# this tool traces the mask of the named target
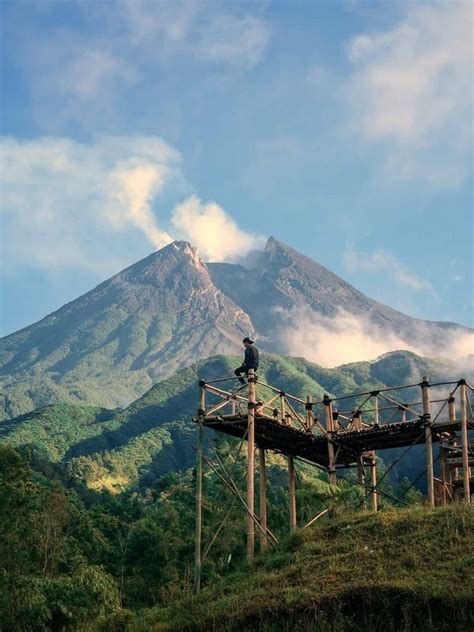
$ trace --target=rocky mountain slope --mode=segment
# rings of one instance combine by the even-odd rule
[[[263,252],[257,253],[243,265],[213,263],[205,265],[187,242],[175,242],[135,264],[38,322],[0,340],[0,384],[2,391],[0,418],[11,417],[57,401],[84,403],[112,408],[126,405],[144,393],[154,384],[193,362],[216,355],[241,352],[241,339],[247,335],[256,335],[262,349],[272,352],[318,358],[317,345],[342,318],[349,319],[349,336],[356,318],[379,337],[392,338],[393,349],[408,348],[413,344],[422,351],[440,348],[449,336],[461,337],[472,330],[455,324],[419,321],[370,299],[319,264],[270,237]],[[294,342],[295,330],[299,336],[298,346]],[[341,340],[336,327],[335,340]]]
[[[207,268],[187,242],[175,242],[119,273],[93,290],[31,326],[2,339],[0,350],[0,368],[4,393],[3,416],[12,416],[55,401],[76,401],[113,407],[128,404],[159,380],[200,359],[221,353],[235,352],[241,348],[241,339],[254,329],[249,316],[213,284]]]
[[[323,266],[286,245],[270,237],[263,252],[254,254],[247,266],[233,264],[209,263],[208,266],[213,283],[246,311],[271,350],[277,353],[290,353],[287,333],[299,328],[303,337],[304,330],[319,325],[320,332],[331,331],[337,319],[348,319],[348,326],[360,322],[367,333],[381,337],[389,335],[397,339],[408,347],[413,345],[425,355],[433,355],[433,350],[438,350],[456,334],[472,332],[469,328],[452,323],[427,321],[413,318],[369,298]]]

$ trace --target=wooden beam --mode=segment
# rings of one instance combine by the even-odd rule
[[[329,480],[331,485],[337,485],[336,466],[336,462],[333,439],[332,438],[333,428],[334,430],[332,415],[332,405],[328,395],[324,396],[326,420],[327,445],[328,449],[329,471]]]
[[[429,504],[435,506],[434,481],[433,454],[431,418],[429,392],[429,384],[427,376],[423,376],[421,387],[422,393],[423,411],[425,426],[425,439],[426,449],[427,471],[427,486],[428,500]]]
[[[440,461],[440,468],[441,490],[441,506],[445,507],[447,503],[447,496],[446,489],[447,481],[446,458],[446,451],[443,445],[441,444],[439,445]]]
[[[461,430],[462,450],[463,472],[464,502],[469,505],[471,501],[470,494],[470,478],[469,455],[469,450],[467,426],[467,386],[464,380],[460,386],[461,406]]]
[[[247,518],[247,556],[250,561],[254,559],[255,543],[254,504],[254,461],[255,439],[255,408],[256,402],[255,379],[254,369],[248,370],[248,404],[247,427],[247,504],[249,511]]]
[[[306,400],[306,428],[308,431],[312,431],[314,424],[314,419],[312,411],[312,398],[311,394],[308,394]]]
[[[260,523],[263,530],[260,533],[260,547],[263,552],[267,547],[268,542],[267,535],[267,512],[266,489],[266,474],[265,451],[263,448],[259,448],[259,496],[260,518]]]
[[[362,504],[361,508],[364,512],[367,508],[366,497],[366,491],[365,470],[362,452],[357,455],[358,480],[360,487],[361,498]]]
[[[205,391],[204,384],[201,382],[199,396],[198,422],[197,431],[196,468],[196,514],[195,537],[195,558],[194,581],[194,592],[197,594],[200,590],[202,559],[202,504],[203,482],[203,428],[202,421],[205,408]]]
[[[306,528],[310,526],[320,518],[324,515],[330,511],[330,509],[328,508],[326,508],[315,516],[308,522],[305,524],[303,528]]]
[[[456,404],[455,397],[451,396],[448,403],[449,419],[451,422],[455,422],[456,418]],[[459,472],[458,467],[450,467],[450,481],[451,485],[455,480],[458,480]],[[456,435],[454,435],[450,443],[452,447],[457,447]],[[454,495],[453,498],[454,501]]]
[[[378,497],[376,489],[377,485],[376,455],[374,451],[370,464],[371,484],[371,505],[372,511],[377,512],[378,510]]]
[[[296,502],[295,473],[294,460],[292,456],[287,456],[288,464],[289,486],[289,499],[290,521],[290,530],[295,530],[297,525]]]

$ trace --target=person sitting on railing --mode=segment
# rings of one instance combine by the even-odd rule
[[[259,361],[259,352],[253,341],[249,337],[243,338],[243,343],[245,348],[245,352],[244,361],[242,365],[236,369],[234,373],[238,377],[241,384],[246,384],[245,379],[241,376],[244,372],[247,376],[249,370],[253,369],[257,372]]]

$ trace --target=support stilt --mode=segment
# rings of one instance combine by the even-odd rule
[[[366,497],[366,491],[365,470],[364,463],[362,454],[358,454],[357,459],[358,477],[358,481],[360,486],[361,502],[361,508],[364,512],[367,508]]]
[[[290,530],[295,530],[297,525],[296,504],[295,474],[294,464],[294,460],[292,456],[288,456],[288,461],[289,488],[289,498],[290,520]]]
[[[328,440],[329,478],[330,484],[337,485],[336,468],[336,463],[333,439],[332,440],[333,427],[332,408],[331,401],[328,395],[324,395],[324,399],[326,418],[326,429]]]
[[[267,531],[267,514],[266,491],[266,475],[265,452],[264,448],[259,448],[259,492],[260,514],[260,523],[263,530],[260,534],[260,546],[262,551],[266,549],[268,544]]]
[[[376,489],[377,483],[376,457],[375,452],[374,451],[370,464],[371,486],[371,505],[372,511],[377,512],[378,510],[378,497]]]
[[[200,588],[202,557],[202,502],[203,480],[203,429],[202,420],[205,408],[205,391],[204,384],[200,385],[198,420],[197,431],[196,464],[196,516],[195,539],[195,563],[194,586],[194,592],[199,594]]]
[[[465,382],[463,379],[460,384],[461,406],[461,429],[462,451],[463,475],[464,501],[467,505],[471,503],[470,495],[470,478],[469,455],[469,451],[467,427],[467,387]]]
[[[311,394],[308,394],[306,400],[306,430],[311,431],[314,425],[314,420],[312,410],[312,398]]]
[[[440,468],[441,490],[441,506],[445,507],[447,503],[447,493],[446,489],[447,481],[446,458],[446,448],[441,444],[439,445],[440,455]]]
[[[433,454],[432,439],[431,416],[429,394],[429,384],[427,376],[424,376],[421,385],[422,392],[423,412],[425,424],[425,440],[426,448],[427,470],[427,483],[428,503],[433,506],[435,505],[434,482]]]
[[[254,460],[255,438],[255,407],[256,401],[255,380],[254,369],[248,370],[248,420],[247,445],[248,449],[247,454],[247,504],[249,509],[249,513],[247,517],[247,556],[250,561],[254,559],[255,541],[254,508]]]
[[[448,401],[449,420],[454,423],[456,419],[456,405],[455,398],[453,395]],[[453,486],[454,481],[458,480],[459,476],[459,472],[458,467],[454,466],[450,466],[450,482]],[[456,435],[454,433],[450,443],[451,447],[457,447]],[[454,493],[453,495],[453,502],[454,500]]]

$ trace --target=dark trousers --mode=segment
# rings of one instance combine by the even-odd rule
[[[249,370],[253,369],[256,371],[258,367],[254,365],[250,366],[244,365],[242,365],[235,370],[234,373],[238,378],[239,376],[239,381],[242,385],[246,383],[244,378],[240,377],[243,374],[247,375]]]

